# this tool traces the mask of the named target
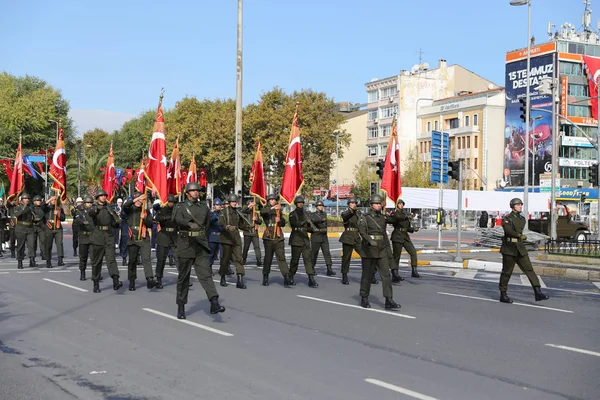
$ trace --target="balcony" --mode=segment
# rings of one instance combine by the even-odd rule
[[[479,133],[481,128],[477,125],[473,125],[471,126],[465,126],[457,128],[449,129],[445,129],[444,131],[449,133],[450,136],[462,135],[466,134]]]
[[[471,158],[472,149],[456,149],[455,152],[455,158]]]

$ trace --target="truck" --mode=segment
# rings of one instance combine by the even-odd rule
[[[588,225],[582,222],[574,220],[569,211],[567,206],[563,204],[557,204],[557,221],[556,232],[558,240],[562,240],[585,241],[590,234],[589,227]],[[548,219],[529,219],[528,224],[529,230],[549,236],[551,233],[551,221]]]

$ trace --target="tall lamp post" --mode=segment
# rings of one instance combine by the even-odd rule
[[[510,0],[510,6],[521,6],[528,5],[527,40],[527,48],[526,95],[526,128],[525,126],[527,144],[529,141],[530,103],[530,75],[531,43],[531,0]],[[524,179],[523,208],[523,212],[526,222],[525,228],[527,228],[529,216],[528,209],[529,176],[529,151],[525,151]]]
[[[237,25],[237,34],[236,75],[236,115],[235,138],[235,158],[234,163],[235,167],[234,171],[235,191],[237,195],[242,196],[242,60],[243,56],[242,45],[242,20],[243,0],[238,0]]]
[[[330,136],[332,136],[336,138],[336,178],[335,182],[336,192],[336,217],[339,217],[339,134],[334,134]]]

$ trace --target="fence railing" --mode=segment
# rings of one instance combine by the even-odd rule
[[[595,257],[600,258],[600,241],[596,240],[576,241],[552,240],[547,240],[545,244],[545,253],[551,254],[575,256],[588,257]]]

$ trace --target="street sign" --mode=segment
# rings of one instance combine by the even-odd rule
[[[28,155],[24,157],[26,157],[28,158],[30,162],[44,162],[46,161],[46,157],[43,155]]]
[[[552,174],[540,174],[539,177],[540,192],[543,193],[551,193],[552,181],[551,176],[552,178]],[[560,186],[561,178],[560,180],[560,175],[557,174],[555,181],[555,192],[557,196],[559,194]]]
[[[440,174],[439,169],[437,170],[433,170],[432,168],[430,179],[431,182],[435,183],[439,183],[440,181]],[[449,182],[449,177],[447,173],[447,169],[442,175],[443,183],[446,184]]]
[[[441,157],[441,149],[439,148],[433,148],[432,146],[431,151],[431,159],[434,160],[439,161]],[[445,146],[443,157],[445,161],[448,161],[449,159],[449,151]]]
[[[449,159],[449,149],[450,145],[448,132],[443,134],[443,154],[442,151],[442,132],[433,130],[432,133],[431,158],[431,172],[430,181],[434,183],[440,183],[440,167],[442,170],[442,183],[448,183],[449,181],[447,173],[448,169],[447,163]]]
[[[432,148],[441,148],[441,132],[439,131],[432,131]],[[449,135],[448,133],[444,133],[444,148],[447,149],[449,148]]]

